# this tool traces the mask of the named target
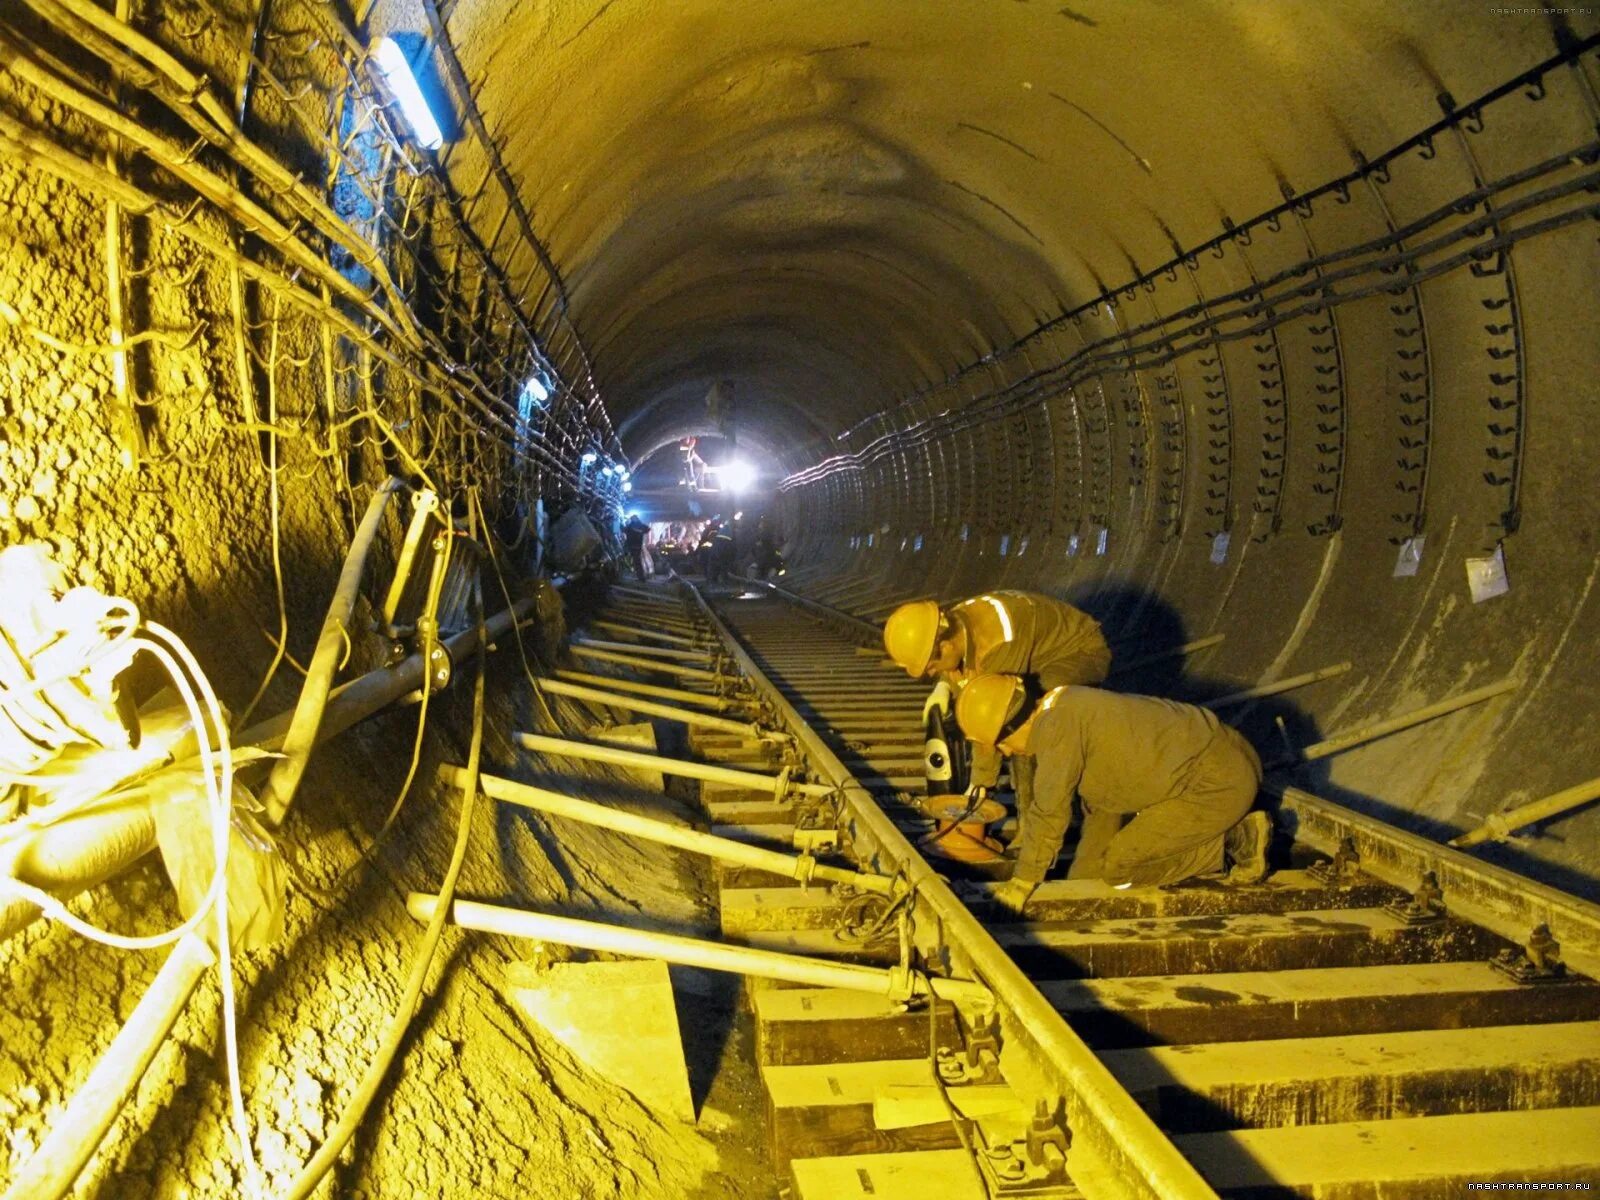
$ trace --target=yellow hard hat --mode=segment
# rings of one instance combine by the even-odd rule
[[[884,644],[887,654],[914,678],[921,677],[925,672],[934,652],[943,618],[936,600],[925,599],[901,605],[885,621],[883,636]]]
[[[992,747],[999,741],[1008,723],[1021,711],[1025,698],[1025,686],[1019,676],[986,673],[975,676],[965,683],[956,702],[956,716],[961,729],[971,741],[982,747]]]

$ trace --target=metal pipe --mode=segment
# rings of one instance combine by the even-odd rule
[[[692,703],[719,711],[745,710],[751,708],[751,702],[680,689],[637,682],[632,680],[559,668],[555,673],[558,678],[602,685],[609,688],[688,703]]]
[[[631,653],[640,656],[671,659],[690,662],[713,663],[715,657],[701,650],[693,650],[670,647],[643,646],[632,643],[622,643],[583,637],[575,637],[572,644],[596,649]]]
[[[138,1005],[54,1123],[42,1144],[14,1176],[3,1200],[51,1200],[66,1195],[101,1143],[112,1123],[124,1109],[171,1029],[188,1004],[195,989],[215,958],[202,936],[191,932],[176,944]]]
[[[769,792],[780,798],[788,789],[812,796],[829,796],[837,789],[830,785],[791,781],[784,775],[770,775],[629,750],[619,747],[594,744],[519,732],[513,738],[522,747],[538,753],[653,771],[758,791]]]
[[[673,599],[648,591],[621,584],[611,584],[609,591],[641,601],[669,607],[681,613],[682,609],[681,603]]]
[[[1329,756],[1493,698],[1513,690],[1518,686],[1516,680],[1504,680],[1443,701],[1312,744],[1300,751],[1300,759],[1310,761]]]
[[[894,895],[895,881],[892,877],[818,863],[809,856],[792,855],[627,812],[544,789],[485,774],[478,785],[491,798],[765,872],[787,876],[804,883],[816,880],[842,884],[883,895]],[[464,770],[445,764],[438,770],[441,778],[459,789],[468,783]]]
[[[595,620],[588,623],[594,628],[648,638],[674,645],[680,645],[690,648],[697,648],[702,643],[695,639],[649,629],[641,626],[603,620]]]
[[[379,668],[341,686],[331,693],[318,732],[319,741],[326,740],[371,716],[424,685],[429,670],[424,655],[418,652],[392,667]],[[259,723],[239,735],[235,744],[274,750],[281,746],[293,716],[286,713]],[[490,642],[505,634],[536,607],[536,599],[528,598],[497,614],[485,624],[485,634]],[[478,648],[478,629],[474,626],[440,643],[453,664],[465,662]]]
[[[1115,663],[1109,673],[1113,676],[1176,657],[1188,656],[1199,651],[1222,643],[1227,635],[1218,633],[1211,635],[1174,647],[1148,654],[1125,663]]]
[[[632,667],[642,670],[666,673],[692,679],[698,679],[710,682],[719,679],[717,672],[648,659],[632,655],[591,648],[579,644],[570,647],[570,652],[575,656]]]
[[[376,489],[351,542],[312,657],[307,668],[306,676],[281,748],[282,757],[275,762],[261,794],[269,825],[280,826],[296,793],[318,736],[318,727],[327,708],[329,695],[344,646],[348,644],[351,620],[360,591],[367,560],[374,545],[390,498],[405,484],[392,476]]]
[[[617,706],[632,712],[662,717],[692,726],[720,731],[744,738],[761,738],[769,732],[752,722],[739,722],[681,708],[644,700],[618,693],[552,679],[539,679],[538,687],[548,693]]]
[[[454,901],[450,919],[459,926],[480,931],[638,957],[654,958],[677,964],[772,979],[808,986],[871,992],[882,995],[929,995],[958,1004],[985,1006],[993,999],[988,989],[978,982],[904,973],[897,970],[823,960],[777,952],[461,900]],[[408,896],[407,909],[418,920],[430,919],[438,903],[433,895],[413,892]]]
[[[1564,813],[1581,805],[1600,798],[1600,777],[1493,815],[1477,828],[1451,839],[1447,844],[1453,847],[1470,847],[1486,841],[1496,841],[1504,838],[1517,829]]]
[[[1345,673],[1352,669],[1352,663],[1347,661],[1342,663],[1225,695],[1215,699],[1200,701],[1200,706],[1215,709],[1246,701],[1278,694]]]

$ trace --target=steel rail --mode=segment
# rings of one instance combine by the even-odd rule
[[[993,992],[1009,1033],[1032,1042],[1034,1067],[1049,1077],[1065,1096],[1069,1125],[1080,1146],[1087,1139],[1097,1160],[1094,1181],[1107,1187],[1107,1194],[1149,1197],[1159,1200],[1215,1200],[1216,1193],[1068,1024],[1014,961],[899,830],[823,740],[760,669],[746,646],[721,620],[692,584],[673,574],[717,634],[744,675],[775,710],[817,770],[834,783],[849,815],[849,833],[859,852],[871,854],[863,864],[882,874],[901,873],[936,917],[947,942]],[[1027,1100],[1050,1099],[1042,1090]]]
[[[842,609],[811,599],[767,581],[752,579],[746,576],[732,575],[733,579],[745,586],[766,588],[770,592],[803,609],[816,613],[819,617],[847,628],[855,635],[870,640],[862,644],[878,645],[881,641],[882,631],[880,626]]]

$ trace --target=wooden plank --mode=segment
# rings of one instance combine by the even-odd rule
[[[756,1023],[757,1062],[778,1065],[796,1065],[928,1056],[932,1045],[958,1045],[955,1012],[952,1006],[941,1003],[933,1013],[926,1007],[910,1007],[870,993],[836,989],[795,988],[763,990],[752,994],[752,1008]]]
[[[1535,988],[1519,985],[1481,961],[1211,974],[1202,978],[1182,975],[1044,982],[1040,989],[1080,1036],[1094,1046],[1109,1048],[1166,1043],[1196,1043],[1385,1032],[1429,1028],[1472,1028],[1489,1025],[1582,1020],[1600,1014],[1600,984],[1587,980]]]
[[[1456,1115],[1403,1120],[1182,1135],[1173,1141],[1222,1195],[1243,1200],[1294,1195],[1330,1200],[1423,1200],[1466,1194],[1469,1183],[1556,1182],[1600,1186],[1600,1107]]]
[[[1295,969],[1313,963],[1328,967],[1492,957],[1506,944],[1481,930],[1453,921],[1411,927],[1381,909],[1364,908],[1233,916],[1122,919],[1055,924],[1026,924],[996,927],[995,939],[1037,978],[1098,977]]]
[[[1341,887],[1327,887],[1304,870],[1277,871],[1257,886],[1229,886],[1218,880],[1193,880],[1167,887],[1136,887],[1120,890],[1101,880],[1050,880],[1041,885],[1028,900],[1026,915],[1033,922],[1097,920],[1143,917],[1182,917],[1380,907],[1404,895],[1386,883],[1363,877]],[[991,887],[973,887],[966,890],[973,911],[988,920],[1002,912],[990,899]]]
[[[712,823],[716,825],[775,826],[787,824],[792,826],[794,820],[792,804],[773,802],[770,793],[727,789],[717,793],[724,798],[710,799],[703,790],[701,806]],[[704,783],[703,789],[716,786]]]
[[[795,1200],[988,1200],[987,1193],[964,1149],[921,1152],[838,1156],[794,1160],[791,1166]]]
[[[924,1058],[813,1065],[765,1066],[761,1072],[766,1093],[770,1147],[774,1163],[782,1170],[792,1159],[830,1155],[952,1148],[961,1145],[953,1125],[947,1120],[940,1123],[908,1126],[892,1130],[878,1130],[874,1120],[874,1103],[879,1093],[890,1088],[933,1084],[931,1061]]]
[[[1164,1128],[1195,1132],[1228,1129],[1340,1123],[1499,1110],[1578,1107],[1600,1104],[1600,1021],[1221,1043],[1112,1051],[1102,1056],[1107,1066]]]

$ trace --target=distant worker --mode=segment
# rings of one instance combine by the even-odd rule
[[[1025,684],[1016,676],[983,674],[968,681],[956,703],[961,730],[977,745],[1008,755],[1032,754],[1037,760],[1037,777],[1028,809],[1023,812],[1015,872],[994,895],[1001,904],[1018,914],[1061,850],[1069,824],[1074,794],[1082,805],[1083,822],[1068,878],[1105,880],[1117,888],[1170,884],[1232,866],[1227,883],[1252,884],[1264,878],[1271,823],[1265,812],[1251,810],[1263,772],[1256,752],[1242,736],[1207,709],[1167,700],[1072,686],[1054,689],[1030,707]]]
[[[719,521],[713,538],[710,557],[711,573],[708,582],[722,583],[737,565],[737,554],[734,527],[726,521]]]
[[[1066,685],[1096,685],[1107,679],[1112,655],[1097,621],[1076,607],[1042,594],[1011,589],[982,594],[942,610],[935,600],[919,600],[898,607],[886,621],[883,640],[889,656],[914,678],[937,678],[944,688],[936,688],[924,710],[924,722],[937,721],[937,710],[950,714],[954,691],[977,673],[990,672],[1022,676],[1036,696]],[[992,789],[999,779],[1000,756],[975,747],[971,762],[969,789]],[[1012,785],[1021,811],[1032,781],[1033,757],[1021,754],[1012,760]],[[933,757],[950,755],[946,740],[934,737],[930,729],[929,793],[946,790],[935,778],[952,772],[931,762]]]
[[[632,513],[622,528],[625,546],[634,570],[640,581],[644,581],[648,574],[645,560],[646,550],[646,540],[650,531],[650,525],[643,521],[638,513]]]
[[[767,516],[763,515],[758,520],[753,550],[754,568],[758,579],[765,580],[769,574],[775,574],[781,577],[786,573],[786,564],[780,551],[777,537]]]

